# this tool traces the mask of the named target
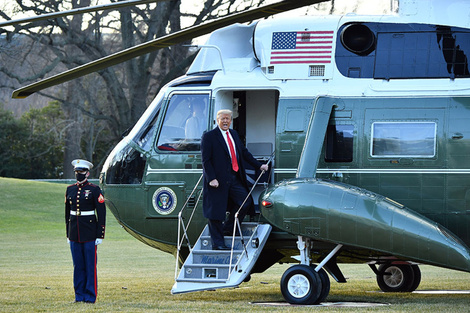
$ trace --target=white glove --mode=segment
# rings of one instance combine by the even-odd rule
[[[99,238],[98,237],[95,241],[95,245],[98,245],[102,243],[103,239]]]
[[[67,239],[67,243],[70,244],[70,241],[68,237]]]

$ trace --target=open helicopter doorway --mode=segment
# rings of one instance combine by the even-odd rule
[[[249,222],[245,220],[239,230],[239,235],[230,236],[225,236],[226,244],[230,241],[231,250],[217,250],[211,249],[209,229],[205,227],[198,240],[193,246],[180,271],[176,270],[175,283],[172,289],[172,294],[223,288],[231,288],[239,285],[249,277],[262,251],[272,229],[272,225],[259,223],[259,215],[252,213],[259,213],[258,204],[259,195],[273,179],[271,173],[273,164],[271,162],[269,171],[263,174],[256,184],[250,186],[255,204],[256,212],[248,212],[247,216],[251,217]],[[265,164],[273,153],[275,145],[276,115],[279,92],[271,90],[249,90],[245,91],[221,90],[211,93],[215,96],[211,102],[211,106],[212,128],[217,127],[216,120],[217,112],[222,109],[230,109],[233,113],[233,121],[231,127],[237,131],[242,140],[254,157]],[[252,169],[252,174],[249,174],[250,169],[248,164],[244,164],[249,182],[255,183],[261,172],[260,169]]]
[[[256,158],[263,163],[267,162],[273,153],[275,145],[276,123],[277,108],[279,99],[279,91],[275,90],[220,90],[215,95],[214,125],[217,111],[221,109],[229,109],[233,111],[233,119],[232,126],[238,133],[245,145],[252,154]],[[268,183],[272,183],[274,178],[271,172],[274,165],[274,158],[270,164],[270,171],[262,176],[257,185],[253,191],[253,198],[257,209],[259,195],[265,188]],[[251,186],[258,177],[260,173],[259,169],[254,169],[247,167],[247,178]]]

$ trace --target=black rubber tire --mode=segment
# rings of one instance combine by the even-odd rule
[[[294,265],[285,271],[281,279],[280,287],[282,295],[288,303],[293,304],[309,305],[317,303],[320,297],[322,289],[322,281],[319,273],[315,272],[311,266],[303,265]]]
[[[317,300],[315,304],[319,304],[322,302],[324,302],[329,294],[330,288],[330,280],[328,275],[326,271],[322,268],[318,273],[320,277],[322,285],[322,287],[320,295],[318,300]],[[315,268],[315,266],[312,267]]]
[[[411,292],[415,291],[418,287],[421,281],[421,273],[420,269],[418,265],[411,265],[412,271],[413,269],[414,279],[413,283],[411,286],[409,290],[409,292]]]
[[[377,283],[380,289],[385,292],[409,292],[414,285],[415,277],[415,273],[411,265],[407,264],[381,264],[378,270],[380,274],[377,277]]]

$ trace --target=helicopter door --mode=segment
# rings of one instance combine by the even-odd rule
[[[277,105],[280,93],[276,90],[251,90],[246,92],[244,100],[246,104],[245,109],[246,131],[246,147],[259,162],[266,163],[269,159],[274,151],[275,143],[276,119]],[[258,200],[260,194],[264,191],[268,184],[274,182],[274,178],[271,172],[274,167],[275,160],[273,158],[270,163],[268,172],[259,177],[260,170],[246,167],[248,185],[251,187],[255,182],[259,178],[257,186],[253,190],[253,196],[256,213],[259,208]]]
[[[209,112],[210,92],[196,92],[176,91],[170,94],[163,109],[163,114],[157,135],[153,156],[149,158],[146,183],[148,187],[149,197],[148,212],[149,218],[176,218],[202,173],[202,166],[200,149],[201,137],[204,131],[208,130],[209,120]],[[190,201],[189,206],[194,205],[194,201]]]
[[[270,158],[274,151],[275,141],[275,124],[279,91],[275,90],[221,90],[216,96],[216,109],[228,108],[232,110],[234,119],[232,125],[244,143],[246,147],[256,159],[262,163],[266,163]],[[256,208],[257,207],[259,194],[264,190],[268,183],[273,182],[273,178],[271,174],[271,170],[259,177],[261,173],[259,169],[254,168],[249,164],[245,164],[247,182],[250,189],[258,178],[260,178],[252,193]],[[274,167],[274,160],[271,160],[270,168]]]

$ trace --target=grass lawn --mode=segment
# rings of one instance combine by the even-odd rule
[[[65,241],[64,204],[65,185],[4,178],[0,178],[0,312],[177,312],[181,311],[196,312],[305,312],[317,311],[338,312],[352,311],[363,312],[369,311],[378,312],[470,312],[470,294],[449,294],[439,295],[411,293],[387,294],[381,293],[375,282],[375,276],[367,265],[340,265],[349,282],[344,285],[331,281],[331,289],[327,302],[374,302],[390,304],[382,307],[363,307],[359,308],[283,306],[283,299],[279,287],[280,278],[289,265],[276,265],[264,273],[253,275],[250,282],[242,284],[240,288],[172,295],[170,291],[174,282],[175,260],[172,256],[146,246],[127,234],[118,224],[112,215],[108,212],[106,238],[98,248],[98,299],[96,304],[73,303],[74,297],[72,281],[72,262],[69,247]],[[423,278],[419,290],[470,290],[470,274],[427,266],[420,266]],[[280,305],[268,306],[260,303],[275,302]]]

